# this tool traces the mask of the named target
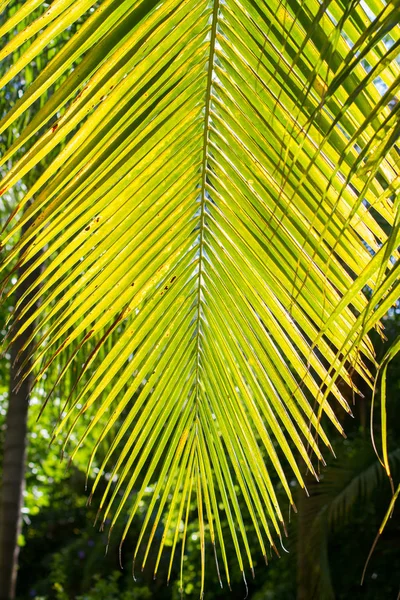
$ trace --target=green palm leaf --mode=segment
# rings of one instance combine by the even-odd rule
[[[330,536],[344,528],[348,525],[355,510],[359,513],[365,513],[367,505],[374,493],[384,494],[385,486],[383,479],[385,474],[372,451],[371,445],[365,442],[355,444],[352,449],[353,454],[338,459],[337,463],[331,465],[318,485],[311,484],[311,497],[308,501],[300,518],[303,520],[302,531],[307,532],[306,539],[299,537],[299,544],[306,558],[306,567],[300,574],[311,597],[326,600],[335,598],[334,587],[331,577],[329,562],[328,544]],[[395,473],[398,473],[400,460],[400,448],[390,451],[389,459]],[[386,492],[390,490],[386,482]]]
[[[171,564],[180,536],[184,542],[192,501],[197,505],[204,579],[204,554],[208,539],[221,556],[229,584],[229,573],[219,509],[223,505],[242,572],[253,560],[238,499],[242,495],[264,556],[285,527],[273,482],[276,473],[293,506],[284,459],[304,487],[297,454],[315,475],[312,457],[324,461],[317,439],[332,448],[320,419],[323,414],[342,432],[332,405],[336,402],[352,413],[337,381],[338,376],[350,386],[353,370],[373,385],[368,365],[374,364],[373,347],[367,335],[398,297],[399,223],[395,195],[398,185],[398,53],[400,8],[398,2],[287,1],[105,0],[85,15],[93,1],[59,0],[7,42],[0,56],[17,56],[0,80],[4,87],[50,43],[80,18],[84,23],[52,59],[0,123],[0,132],[9,130],[43,93],[50,95],[1,159],[1,166],[15,159],[0,185],[3,194],[52,153],[56,155],[26,193],[4,231],[3,246],[10,243],[26,222],[31,226],[4,257],[3,266],[32,261],[25,277],[39,264],[45,265],[40,281],[41,304],[18,331],[36,321],[34,365],[38,380],[58,364],[62,371],[51,379],[58,383],[74,365],[83,365],[55,435],[67,428],[66,445],[81,414],[89,410],[92,420],[70,454],[72,458],[94,428],[99,427],[98,443],[93,450],[89,470],[101,442],[112,431],[114,438],[91,489],[93,493],[106,466],[112,473],[101,503],[102,521],[112,515],[111,529],[124,507],[129,515],[125,533],[151,485],[153,494],[134,556],[152,523],[143,565],[163,514],[166,535],[173,535]],[[12,32],[39,4],[28,0],[2,26],[3,33]],[[21,320],[37,298],[26,298]]]

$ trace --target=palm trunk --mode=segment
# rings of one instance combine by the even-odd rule
[[[0,600],[13,600],[15,596],[19,552],[18,537],[21,532],[23,496],[25,485],[25,465],[27,445],[27,421],[30,392],[33,381],[31,375],[27,376],[18,389],[21,378],[31,367],[31,361],[28,361],[22,373],[18,374],[21,365],[29,353],[29,347],[17,357],[24,345],[32,333],[34,325],[32,323],[16,340],[10,349],[11,359],[9,390],[9,400],[4,441],[3,476],[0,499]],[[18,302],[27,289],[35,284],[41,269],[35,269],[17,289],[15,300]],[[29,267],[31,262],[19,268],[18,277],[20,278]],[[14,332],[18,333],[22,323],[16,320],[14,325]],[[21,306],[25,305],[33,297],[29,294]],[[21,312],[21,307],[15,312],[15,320]],[[29,310],[28,316],[35,310],[36,305]]]

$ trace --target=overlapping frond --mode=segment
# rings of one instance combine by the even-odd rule
[[[351,412],[338,377],[352,387],[351,372],[357,372],[372,385],[373,346],[366,335],[398,297],[399,212],[395,197],[398,186],[398,55],[400,9],[397,2],[258,0],[103,0],[52,59],[0,123],[3,132],[61,77],[65,78],[0,160],[3,166],[25,147],[29,148],[7,173],[0,186],[3,194],[67,140],[16,208],[20,217],[5,228],[3,246],[30,220],[32,225],[3,260],[5,267],[16,260],[46,265],[40,280],[41,305],[18,330],[36,321],[34,367],[39,379],[55,361],[62,366],[59,381],[72,363],[84,365],[56,432],[67,429],[66,445],[79,415],[91,410],[92,421],[71,452],[72,457],[94,427],[102,428],[90,462],[107,433],[115,433],[92,487],[93,494],[106,467],[112,473],[100,506],[103,522],[112,515],[112,527],[123,509],[129,512],[125,533],[149,488],[153,495],[134,556],[135,560],[147,531],[143,565],[163,514],[164,532],[155,570],[167,535],[173,535],[171,564],[179,538],[184,538],[193,500],[197,506],[203,566],[206,542],[218,548],[230,583],[219,506],[223,505],[241,569],[254,564],[238,499],[242,495],[264,556],[285,527],[273,483],[277,474],[293,505],[283,457],[303,487],[298,455],[315,474],[312,457],[324,461],[317,439],[331,448],[320,418],[323,414],[341,431],[333,404]],[[1,50],[3,58],[31,38],[32,42],[0,80],[4,86],[54,38],[82,16],[94,2],[59,0]],[[8,21],[10,31],[39,5],[29,0]],[[21,314],[26,314],[36,298],[28,299]]]

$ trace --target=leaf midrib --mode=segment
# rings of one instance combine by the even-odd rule
[[[197,297],[196,341],[196,397],[198,401],[199,381],[200,345],[201,300],[202,277],[204,254],[205,209],[206,201],[206,181],[207,173],[210,120],[212,97],[212,82],[214,70],[215,50],[217,31],[218,16],[220,0],[214,0],[210,38],[210,50],[208,64],[207,81],[205,97],[205,104],[204,127],[202,156],[201,177],[200,202],[200,229],[199,252],[198,288]]]

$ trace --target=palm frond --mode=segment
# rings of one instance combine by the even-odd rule
[[[92,1],[59,0],[5,45],[1,58],[28,44],[0,81],[6,86],[53,40],[80,18],[85,20],[0,122],[0,132],[5,132],[56,82],[64,78],[0,160],[4,166],[26,148],[6,174],[0,186],[3,194],[54,152],[56,156],[28,190],[5,229],[2,244],[10,243],[29,220],[33,223],[3,259],[3,267],[32,260],[25,277],[41,263],[45,267],[39,279],[41,307],[30,314],[35,298],[22,298],[20,333],[35,321],[33,368],[41,380],[55,364],[61,365],[58,383],[75,363],[81,372],[55,435],[67,430],[65,447],[81,414],[90,411],[92,420],[70,454],[72,459],[95,426],[101,429],[90,463],[108,432],[116,433],[92,486],[92,495],[106,466],[112,474],[100,505],[103,523],[112,514],[112,526],[128,504],[128,527],[149,489],[153,494],[134,556],[152,522],[144,563],[163,514],[165,531],[174,534],[171,562],[180,536],[184,541],[193,498],[196,502],[203,559],[207,539],[221,553],[228,584],[229,573],[218,506],[223,505],[242,572],[253,560],[238,499],[241,495],[265,556],[285,526],[273,484],[277,475],[293,506],[283,456],[303,487],[297,453],[316,476],[309,449],[318,460],[324,460],[316,435],[329,450],[329,441],[320,418],[323,414],[342,432],[332,403],[352,412],[336,378],[352,386],[351,371],[357,372],[372,386],[373,347],[367,335],[398,297],[398,208],[394,198],[398,185],[398,165],[399,15],[398,3],[343,1],[165,0],[104,0],[91,12]],[[9,32],[38,6],[35,0],[28,0],[2,27]]]
[[[307,538],[302,540],[302,547],[307,559],[308,572],[300,575],[307,579],[307,586],[310,591],[310,598],[317,598],[323,600],[329,600],[335,597],[333,584],[331,578],[328,551],[328,544],[330,536],[336,532],[343,530],[350,521],[355,510],[360,511],[367,505],[373,495],[384,483],[385,472],[380,463],[374,456],[370,445],[365,443],[359,446],[352,455],[340,459],[325,470],[323,480],[317,485],[313,485],[312,494],[301,516],[303,520],[303,530],[308,532]],[[394,472],[398,474],[400,467],[400,449],[398,448],[388,453],[388,460]],[[390,489],[386,483],[388,496]]]

